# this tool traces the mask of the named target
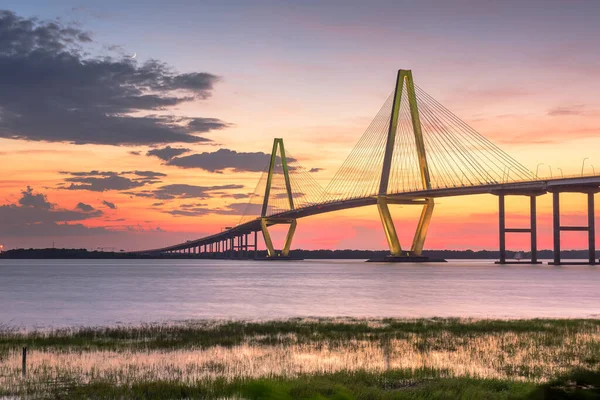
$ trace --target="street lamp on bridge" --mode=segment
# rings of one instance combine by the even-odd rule
[[[590,159],[588,158],[590,157],[585,157],[584,159],[583,157],[581,171],[581,175],[582,177],[584,173],[584,169],[585,161]]]
[[[537,167],[536,168],[536,175],[535,173],[536,179],[538,179],[538,175],[539,167],[542,165],[544,165],[544,163],[538,163]]]

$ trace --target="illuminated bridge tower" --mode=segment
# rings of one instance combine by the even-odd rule
[[[421,183],[424,190],[431,190],[431,183],[424,141],[412,74],[411,70],[399,70],[397,77],[389,126],[386,142],[384,159],[377,198],[377,206],[385,234],[390,250],[390,255],[385,261],[428,261],[427,257],[422,257],[422,252],[434,206],[434,199],[426,197],[419,199],[409,198],[399,195],[388,195],[388,188],[394,152],[401,103],[403,98],[408,101],[417,156]],[[389,208],[389,204],[422,204],[423,206],[410,251],[403,250],[400,244],[395,226]],[[402,97],[404,86],[406,90],[406,96]]]
[[[281,163],[282,172],[285,184],[285,192],[290,211],[294,210],[294,195],[293,195],[288,163],[282,138],[276,138],[274,141],[269,165],[265,191],[260,218],[260,223],[268,258],[288,258],[293,237],[296,229],[297,223],[296,218],[277,218],[267,216],[273,180],[277,163]],[[269,232],[268,227],[277,224],[290,224],[282,252],[277,253],[275,249]]]

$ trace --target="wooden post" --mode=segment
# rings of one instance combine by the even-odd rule
[[[27,347],[23,347],[22,350],[22,377],[25,378],[26,376],[26,367],[27,351]]]

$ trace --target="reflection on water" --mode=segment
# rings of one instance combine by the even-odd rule
[[[600,268],[588,266],[567,266],[563,267],[518,265],[498,266],[489,261],[452,261],[445,264],[377,264],[351,260],[276,262],[209,260],[0,260],[0,325],[19,326],[44,326],[91,325],[198,319],[270,319],[303,316],[402,317],[420,317],[443,316],[515,318],[542,317],[600,317]]]

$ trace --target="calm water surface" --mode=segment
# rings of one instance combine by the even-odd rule
[[[380,264],[346,260],[325,261],[270,262],[206,260],[0,260],[0,325],[32,327],[112,324],[199,319],[269,319],[304,316],[405,317],[457,316],[464,317],[600,317],[600,268],[588,266],[496,266],[492,262],[452,261],[445,264]]]

